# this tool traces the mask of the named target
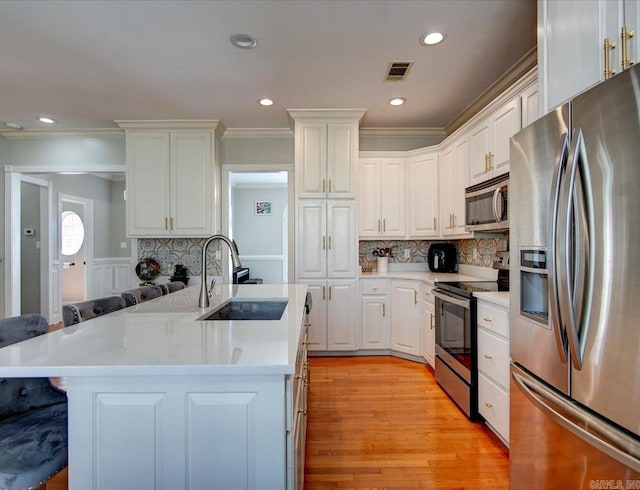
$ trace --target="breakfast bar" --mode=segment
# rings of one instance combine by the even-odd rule
[[[307,286],[285,284],[281,285],[216,285],[207,309],[198,308],[198,287],[192,287],[125,309],[0,349],[0,365],[5,377],[66,377],[67,384],[69,427],[69,490],[245,488],[259,489],[294,488],[303,471],[307,379],[305,303]],[[243,299],[256,303],[287,300],[280,320],[206,320],[220,306]]]

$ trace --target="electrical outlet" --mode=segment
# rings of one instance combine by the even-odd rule
[[[404,258],[406,259],[410,259],[411,257],[410,253],[410,249],[409,248],[405,248],[404,251]]]

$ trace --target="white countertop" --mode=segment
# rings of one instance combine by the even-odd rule
[[[479,299],[493,303],[504,307],[508,309],[510,304],[509,297],[510,292],[504,292],[492,291],[490,292],[474,292],[473,294]]]
[[[203,375],[288,374],[294,371],[305,301],[307,286],[296,284],[276,285],[222,285],[216,286],[208,309],[198,309],[199,286],[192,287],[131,307],[0,349],[0,368],[5,377],[41,376],[104,376]],[[276,321],[198,321],[199,318],[231,298],[288,298],[288,304],[281,319]]]

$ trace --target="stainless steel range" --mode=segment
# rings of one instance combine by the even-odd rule
[[[478,382],[477,365],[477,328],[475,292],[488,291],[508,291],[508,252],[501,252],[493,267],[499,269],[498,281],[436,282],[434,293],[435,299],[436,351],[435,368],[436,380],[465,414],[472,420],[480,419],[477,406],[477,386]]]

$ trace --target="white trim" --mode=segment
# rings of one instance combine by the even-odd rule
[[[36,173],[59,174],[61,175],[70,174],[82,174],[126,172],[126,165],[118,164],[108,165],[110,164],[88,165],[71,166],[68,164],[54,164],[43,166],[26,166],[4,165],[4,173],[23,173],[21,174]]]
[[[424,137],[428,136],[439,137],[446,137],[446,133],[444,128],[413,128],[407,127],[403,128],[385,127],[361,127],[359,133],[361,137]]]
[[[343,121],[359,121],[367,111],[367,109],[287,109],[289,116],[296,121],[318,121],[322,122]]]
[[[189,130],[206,129],[223,132],[226,129],[220,120],[116,120],[115,122],[121,129],[128,130],[162,130],[166,131],[171,130]]]
[[[0,136],[10,140],[26,140],[47,139],[64,137],[73,138],[116,138],[120,139],[125,137],[125,132],[121,129],[112,128],[114,129],[93,129],[71,130],[22,130],[18,131],[14,130],[0,130]]]
[[[292,129],[288,128],[227,128],[222,139],[233,139],[256,138],[285,139],[294,139],[294,133]]]

